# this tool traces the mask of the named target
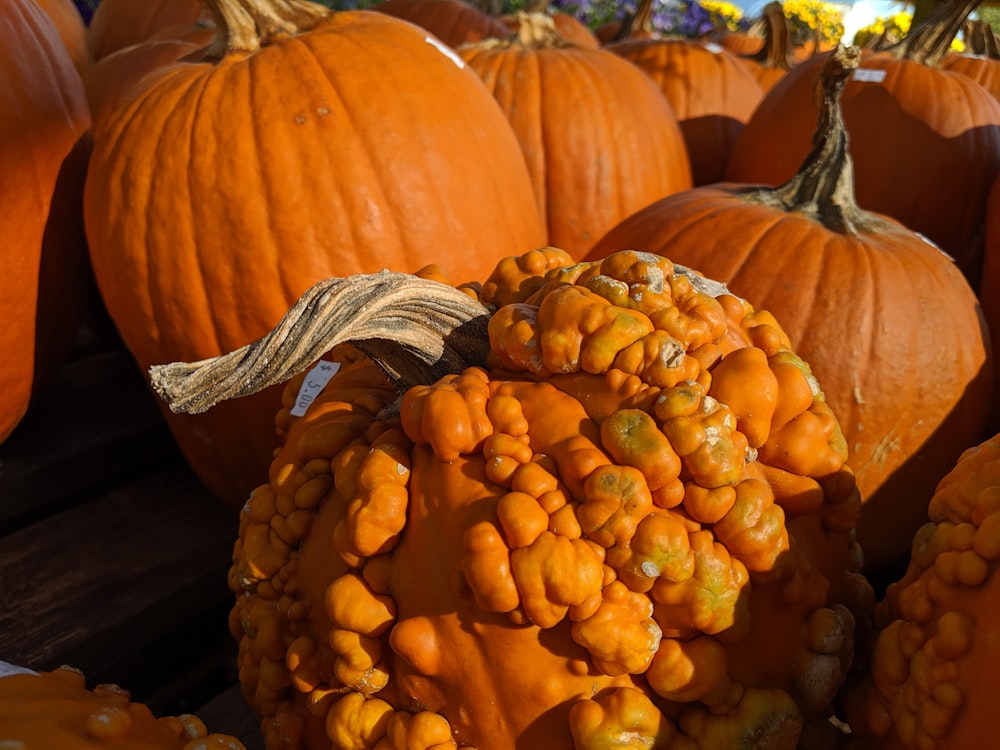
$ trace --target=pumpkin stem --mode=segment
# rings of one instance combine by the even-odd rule
[[[950,0],[950,2],[943,2],[931,9],[923,20],[919,18],[915,8],[913,24],[910,31],[899,43],[885,50],[896,57],[937,67],[948,52],[953,41],[971,12],[980,4],[981,0]]]
[[[271,38],[280,35],[293,35],[310,29],[333,12],[329,8],[310,0],[202,0],[220,32],[206,55],[211,58],[221,58],[227,52],[252,52],[267,44]]]
[[[245,396],[285,381],[310,367],[325,353],[340,343],[351,342],[384,370],[401,387],[433,383],[445,375],[457,373],[473,365],[484,366],[490,345],[486,329],[491,310],[463,292],[444,283],[397,272],[384,272],[323,280],[304,293],[273,330],[257,341],[228,354],[191,363],[174,363],[150,367],[151,386],[175,413],[200,413],[225,400]]]
[[[853,166],[848,147],[849,141],[840,106],[840,96],[852,72],[859,64],[861,53],[858,47],[845,47],[840,43],[823,64],[818,85],[819,105],[818,122],[811,149],[795,176],[783,185],[772,188],[748,188],[742,195],[748,201],[810,216],[831,230],[844,234],[853,234],[879,226],[883,221],[858,207],[854,193]]]
[[[766,5],[761,14],[761,19],[763,26],[764,43],[760,51],[749,57],[765,67],[776,68],[790,71],[792,64],[790,58],[790,32],[788,22],[781,3],[775,0]]]
[[[560,34],[551,15],[541,12],[532,12],[518,11],[514,16],[516,23],[516,29],[510,36],[503,38],[488,38],[467,46],[482,48],[500,48],[521,47],[532,50],[555,47],[574,46]]]
[[[639,4],[635,13],[625,18],[622,23],[621,28],[611,41],[613,42],[625,40],[641,32],[648,34],[653,34],[653,4],[652,0],[640,0]]]
[[[967,19],[963,26],[966,45],[968,53],[986,57],[993,60],[1000,59],[1000,47],[995,33],[990,25],[985,21],[977,19]]]

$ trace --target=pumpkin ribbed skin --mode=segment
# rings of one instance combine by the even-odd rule
[[[334,13],[312,30],[275,40],[255,53],[230,53],[219,62],[171,66],[99,132],[84,199],[92,261],[107,308],[140,365],[213,356],[252,341],[277,322],[295,297],[321,277],[386,268],[414,270],[434,260],[458,278],[475,278],[513,247],[527,250],[545,243],[545,231],[534,202],[526,167],[511,128],[477,76],[425,41],[426,34],[412,25],[378,12]],[[265,395],[223,405],[217,413],[195,417],[170,415],[170,426],[197,473],[212,489],[238,506],[265,472],[274,446],[272,419],[279,394],[273,393],[266,406],[258,403]]]
[[[327,357],[344,365],[301,418],[290,414],[308,374],[290,380],[277,421],[285,437],[266,484],[254,491],[243,512],[230,580],[237,597],[230,623],[240,643],[240,680],[252,706],[259,712],[267,747],[474,747],[478,750],[611,748],[628,731],[638,748],[744,747],[745,737],[793,750],[805,726],[822,726],[852,657],[854,624],[866,619],[872,591],[856,571],[857,551],[850,533],[860,505],[839,429],[805,363],[791,352],[775,318],[657,256],[623,252],[596,263],[575,264],[564,251],[546,249],[503,260],[480,290],[489,312],[487,363],[405,389],[398,409],[386,409],[400,393],[366,358],[341,345]],[[439,744],[414,742],[417,728],[435,727]]]
[[[210,44],[215,36],[215,29],[205,24],[182,29],[176,26],[167,36],[159,36],[116,51],[105,56],[89,68],[83,76],[83,80],[94,127],[100,129],[113,111],[132,98],[139,85],[146,76],[164,66],[176,63],[189,56],[194,56]]]
[[[92,60],[97,61],[118,50],[149,39],[165,28],[177,26],[188,27],[207,17],[201,0],[101,0],[87,28],[86,37]]]
[[[203,722],[193,715],[156,718],[145,704],[132,702],[128,692],[115,685],[104,684],[88,690],[82,672],[65,666],[50,672],[37,673],[0,662],[0,745],[21,750],[39,750],[79,748],[116,748],[123,750],[243,750],[243,743],[229,735],[209,733]]]
[[[942,62],[942,68],[947,70],[964,74],[981,85],[996,99],[1000,100],[1000,59],[976,55],[954,53],[947,55]]]
[[[72,0],[35,0],[39,5],[53,21],[65,46],[78,71],[82,76],[92,62],[90,53],[86,40],[86,27],[82,15]]]
[[[453,48],[466,43],[478,42],[484,39],[505,37],[509,32],[508,28],[500,19],[489,15],[473,5],[463,0],[384,0],[371,9],[411,22],[432,33],[443,42]]]
[[[579,258],[615,223],[655,200],[692,187],[690,164],[682,133],[668,103],[652,80],[630,63],[606,50],[557,45],[554,41],[538,47],[520,43],[465,45],[458,52],[486,84],[510,122],[524,153],[541,213],[547,218],[549,243]],[[543,23],[545,16],[526,16],[524,23]]]
[[[67,354],[80,321],[80,292],[86,280],[86,257],[79,207],[87,149],[77,145],[90,124],[82,83],[51,19],[31,0],[14,0],[0,4],[0,74],[5,82],[0,90],[0,196],[4,208],[0,226],[2,268],[0,290],[4,322],[0,329],[0,347],[8,354],[0,360],[0,441],[7,437],[27,411],[34,383],[45,369],[52,369]]]
[[[740,61],[738,57],[715,44],[683,39],[632,37],[606,45],[606,48],[635,64],[650,76],[662,90],[673,109],[685,138],[692,167],[693,182],[696,186],[717,182],[723,177],[731,150],[764,94],[763,90],[752,74]]]
[[[850,149],[854,162],[857,199],[860,207],[886,215],[927,236],[953,257],[976,288],[982,265],[982,229],[987,191],[1000,170],[1000,105],[986,90],[964,75],[885,54],[865,52],[860,68],[883,80],[850,80],[842,95],[843,116],[851,138]],[[822,53],[796,67],[771,90],[755,112],[732,151],[725,179],[742,183],[778,185],[790,178],[808,152],[817,111],[812,92],[813,83],[828,53]],[[942,102],[962,103],[944,107]]]
[[[1000,441],[999,434],[966,451],[937,488],[928,507],[929,522],[913,538],[911,563],[902,578],[889,586],[885,600],[878,605],[878,634],[873,654],[871,675],[849,691],[850,721],[860,750],[960,750],[991,745],[989,727],[995,716],[996,675],[1000,665]]]

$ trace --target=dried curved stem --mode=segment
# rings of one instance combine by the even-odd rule
[[[159,365],[149,368],[152,387],[174,412],[202,413],[221,401],[253,394],[304,371],[335,345],[350,341],[384,369],[401,386],[434,382],[445,374],[460,372],[471,365],[484,365],[490,347],[486,328],[491,310],[468,295],[448,285],[402,273],[384,271],[377,274],[358,275],[321,281],[305,292],[272,331],[259,340],[231,353],[196,362]]]
[[[251,52],[260,48],[274,35],[283,34],[292,35],[308,30],[332,13],[330,9],[318,3],[307,0],[202,0],[220,32],[208,53],[209,57],[221,58],[228,51]]]
[[[936,68],[948,52],[953,41],[971,12],[980,4],[982,0],[947,0],[937,4],[923,18],[919,12],[925,4],[919,2],[914,12],[913,25],[909,33],[888,51],[896,57],[922,63]]]
[[[882,226],[884,221],[858,207],[854,191],[853,164],[849,152],[849,142],[840,107],[840,96],[850,75],[858,66],[861,55],[859,48],[839,45],[825,62],[820,75],[818,100],[819,106],[818,122],[811,149],[795,176],[782,185],[774,188],[751,188],[742,194],[745,200],[811,216],[831,230],[844,234],[856,234]]]

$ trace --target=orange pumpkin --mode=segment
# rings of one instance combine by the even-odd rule
[[[149,39],[163,29],[178,26],[187,27],[207,19],[206,9],[201,0],[101,0],[94,13],[86,32],[88,46],[93,60],[97,61],[118,50]]]
[[[847,84],[842,95],[843,116],[850,135],[858,203],[866,209],[891,216],[909,228],[925,235],[952,256],[975,289],[981,272],[986,195],[1000,169],[1000,103],[978,84],[962,74],[937,67],[963,15],[975,0],[953,0],[940,6],[948,13],[922,29],[916,29],[899,45],[883,52],[865,52],[858,70]],[[725,179],[745,183],[780,184],[790,179],[810,149],[817,109],[812,85],[828,53],[823,53],[796,67],[762,101],[734,146]],[[943,102],[962,103],[942,107]]]
[[[641,71],[607,50],[583,47],[567,42],[557,31],[551,15],[521,14],[517,34],[505,39],[465,45],[457,52],[483,80],[515,130],[526,160],[541,214],[547,218],[548,243],[581,258],[599,237],[622,218],[657,199],[691,187],[690,164],[684,140],[673,112],[657,86]]]
[[[80,203],[88,147],[82,139],[90,124],[82,83],[52,21],[33,0],[12,0],[0,4],[0,76],[5,84],[0,87],[0,193],[4,208],[0,224],[0,257],[3,261],[0,285],[4,321],[0,329],[0,346],[6,354],[0,361],[0,441],[5,440],[25,414],[34,390],[67,354],[79,327],[87,275]]]
[[[38,673],[0,661],[0,746],[22,750],[39,750],[79,748],[114,748],[128,750],[244,750],[243,744],[234,737],[218,733],[210,733],[203,722],[194,715],[156,718],[145,704],[133,702],[129,693],[116,685],[102,684],[88,690],[83,674],[67,665],[50,672]]]
[[[738,57],[714,43],[695,40],[630,34],[606,45],[608,49],[633,63],[653,78],[671,104],[684,136],[692,166],[693,185],[715,183],[722,178],[731,149],[765,93],[753,75],[740,61]]]
[[[84,201],[92,261],[105,304],[139,364],[212,356],[253,340],[275,323],[294,298],[319,278],[344,272],[418,268],[433,261],[466,278],[481,274],[512,248],[528,249],[545,243],[545,229],[534,200],[526,165],[514,134],[481,80],[447,49],[428,43],[426,32],[385,14],[362,11],[336,13],[306,0],[217,0],[219,47],[230,49],[219,60],[167,66],[145,80],[141,93],[97,131]],[[265,471],[274,450],[273,416],[279,395],[276,391],[234,404],[204,418],[168,416],[172,432],[198,475],[217,494],[238,507]],[[254,20],[275,37],[254,33]]]
[[[821,81],[825,89],[814,149],[791,181],[776,189],[732,183],[702,187],[661,200],[620,223],[596,244],[589,258],[598,258],[620,246],[656,253],[670,252],[677,261],[699,268],[783,321],[793,346],[811,364],[842,427],[864,505],[857,532],[870,571],[891,564],[906,556],[914,532],[923,522],[932,490],[965,448],[977,444],[985,433],[992,394],[991,358],[981,312],[974,292],[946,254],[897,222],[860,210],[853,196],[847,138],[837,99],[859,62],[860,50],[850,47],[827,57]],[[934,363],[949,362],[943,374]]]
[[[198,24],[188,27],[170,27],[147,40],[118,50],[103,57],[85,72],[83,80],[85,90],[95,128],[102,129],[111,113],[134,97],[135,93],[145,77],[165,66],[188,60],[194,60],[215,38],[216,30],[208,24]]]
[[[39,5],[53,21],[60,36],[78,72],[82,75],[88,68],[92,61],[86,38],[86,28],[83,17],[73,0],[35,0]]]
[[[322,281],[302,297],[276,329],[254,345],[206,362],[154,368],[153,384],[176,410],[199,410],[291,376],[277,421],[286,435],[267,482],[255,490],[243,511],[230,581],[237,597],[230,624],[240,643],[240,679],[270,746],[407,748],[602,748],[619,746],[624,733],[633,747],[734,748],[750,736],[762,747],[795,749],[800,738],[833,728],[827,721],[873,599],[851,534],[860,507],[842,436],[806,363],[792,351],[778,321],[705,278],[652,254],[621,252],[595,263],[576,263],[564,251],[548,248],[503,260],[485,283],[458,288],[400,273]],[[340,365],[324,388],[315,378]]]
[[[988,196],[985,232],[985,250],[982,275],[979,291],[979,297],[988,327],[993,353],[1000,353],[1000,176],[999,174]],[[1000,395],[995,398],[990,428],[992,432],[1000,431]],[[994,372],[996,385],[994,393],[1000,394],[1000,366],[996,366]]]
[[[507,26],[499,19],[491,16],[464,0],[384,0],[373,6],[373,9],[411,22],[432,33],[443,42],[452,47],[491,38],[504,37],[509,33]]]
[[[994,98],[1000,100],[1000,45],[993,30],[985,21],[979,20],[967,21],[965,34],[967,48],[963,53],[953,52],[946,54],[941,63],[942,68],[961,73],[973,79],[989,91]]]
[[[847,692],[848,718],[858,747],[867,750],[959,750],[988,746],[994,741],[984,732],[996,714],[996,677],[1000,664],[1000,438],[999,434],[966,451],[938,486],[928,506],[928,521],[913,538],[911,562],[904,575],[890,586],[884,601],[878,604],[878,633],[873,652],[871,673]]]

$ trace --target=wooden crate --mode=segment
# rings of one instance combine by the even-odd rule
[[[227,585],[227,573],[238,526],[238,513],[210,496],[187,467],[138,368],[107,321],[86,330],[53,384],[38,398],[14,433],[0,445],[0,659],[44,671],[68,664],[83,670],[89,686],[109,682],[120,685],[159,715],[198,714],[212,730],[235,734],[252,750],[262,747],[256,720],[238,689],[235,660],[236,646],[227,626],[233,595]]]

